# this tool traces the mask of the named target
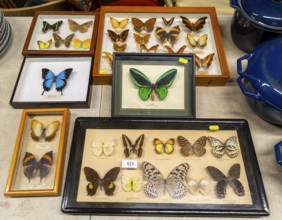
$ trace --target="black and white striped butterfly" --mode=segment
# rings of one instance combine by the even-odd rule
[[[148,162],[144,162],[142,163],[142,167],[144,174],[144,178],[148,181],[145,185],[144,187],[144,191],[146,195],[152,198],[156,198],[158,197],[167,190],[172,198],[176,199],[180,199],[184,197],[187,193],[188,191],[187,187],[183,183],[187,178],[189,168],[189,164],[187,163],[180,164],[171,171],[166,179],[163,176],[157,168]]]
[[[239,153],[239,150],[237,146],[237,141],[235,136],[232,136],[225,141],[225,143],[224,143],[217,139],[213,137],[208,136],[208,139],[213,148],[212,151],[215,156],[219,158],[220,158],[225,154],[223,153],[227,153],[228,156],[232,158],[236,157]]]
[[[226,189],[228,185],[232,188],[236,195],[240,196],[244,196],[245,194],[244,187],[240,181],[238,180],[240,176],[240,164],[236,163],[237,164],[232,165],[228,173],[228,176],[225,176],[220,170],[215,167],[212,166],[208,166],[207,169],[211,176],[216,182],[217,180],[216,189],[216,194],[218,198],[225,198],[226,194]]]

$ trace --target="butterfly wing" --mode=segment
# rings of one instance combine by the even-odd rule
[[[71,68],[67,68],[69,69],[66,69],[60,72],[56,77],[56,90],[58,91],[62,91],[65,87],[67,84],[67,80],[73,69]]]
[[[143,23],[140,19],[133,17],[131,20],[134,27],[134,30],[138,32],[141,32],[143,28]]]
[[[179,38],[181,30],[180,29],[179,25],[176,26],[172,28],[171,29],[167,34],[167,38],[171,44],[173,46]]]
[[[61,46],[64,42],[64,41],[58,34],[54,33],[53,34],[53,35],[55,43],[55,47],[57,48]]]
[[[200,18],[194,23],[193,27],[193,31],[197,31],[196,32],[202,29],[204,26],[206,22],[207,17],[202,17]]]
[[[107,30],[110,38],[112,41],[112,42],[116,42],[117,41],[119,37],[118,38],[118,34],[111,30]]]
[[[119,38],[120,41],[125,42],[128,36],[129,30],[130,29],[128,29],[124,30],[124,31],[120,33]]]
[[[236,195],[240,196],[244,196],[245,194],[244,188],[241,182],[238,180],[240,176],[240,164],[237,163],[237,164],[232,165],[229,171],[229,175],[228,182],[229,186],[232,188]]]
[[[46,42],[44,42],[40,40],[37,41],[37,43],[39,47],[39,49],[44,50],[42,49],[47,49],[51,46],[52,42],[52,39],[51,39]]]
[[[208,166],[207,169],[211,176],[216,182],[217,180],[216,189],[216,193],[218,198],[225,198],[226,192],[226,188],[227,184],[226,181],[226,177],[220,170],[215,167],[211,166]]]
[[[28,179],[30,183],[30,179],[35,176],[36,173],[37,161],[34,155],[28,152],[26,152],[24,158],[23,157],[24,174]]]
[[[45,33],[51,28],[51,26],[48,22],[44,21],[43,22],[42,32]]]
[[[195,47],[197,46],[197,42],[194,38],[192,34],[187,34],[187,39],[190,46],[194,48]]]
[[[36,120],[32,120],[31,125],[31,136],[33,140],[38,141],[39,141],[39,140],[43,133],[44,128],[42,123],[40,121]]]
[[[156,22],[156,18],[151,18],[149,19],[144,23],[143,28],[145,30],[148,32],[151,32],[153,29]]]
[[[104,155],[109,156],[113,153],[114,148],[114,144],[115,144],[114,140],[112,140],[108,142],[104,142],[103,147],[102,145]]]
[[[64,43],[64,45],[68,48],[71,44],[72,40],[75,35],[74,33],[69,35],[65,38]]]
[[[40,183],[43,177],[44,178],[48,175],[50,171],[50,167],[52,166],[53,162],[53,151],[48,151],[50,152],[45,153],[41,158],[39,161],[38,165],[39,167]]]
[[[144,191],[147,196],[151,198],[156,198],[160,196],[160,194],[164,192],[165,186],[164,179],[162,175],[158,169],[154,166],[148,162],[145,162],[145,160],[142,164],[142,169],[144,174],[144,178],[148,181],[144,186]]]
[[[206,46],[207,44],[208,35],[207,34],[203,34],[202,37],[201,35],[197,41],[197,45],[202,48]]]
[[[177,69],[172,69],[170,70],[169,70],[160,76],[156,82],[156,91],[158,95],[161,100],[165,99],[168,93],[167,87],[168,89],[173,83],[175,79],[177,73]]]
[[[73,48],[78,49],[82,48],[81,47],[81,43],[82,44],[81,40],[77,38],[75,38],[73,42]]]
[[[102,154],[103,150],[103,143],[99,141],[100,142],[94,141],[92,143],[92,153],[96,156],[100,156]]]
[[[188,28],[189,31],[193,31],[193,23],[187,18],[183,16],[180,16],[182,20],[182,23],[186,26],[184,27]]]
[[[130,68],[130,75],[134,83],[139,89],[139,96],[142,100],[146,100],[149,98],[152,91],[151,86],[151,82],[147,76],[140,71],[134,68]]]
[[[76,32],[78,30],[79,24],[73,20],[72,19],[68,19],[68,21],[69,27],[71,31]]]
[[[123,133],[122,137],[124,148],[125,146],[124,153],[126,157],[129,157],[130,154],[132,149],[132,143],[130,139],[124,134]]]
[[[183,45],[183,46],[179,48],[177,52],[173,52],[175,51],[169,46],[167,45],[163,46],[165,47],[169,54],[182,54],[183,53],[187,46],[185,45]]]
[[[113,59],[113,55],[110,53],[106,51],[104,51],[103,53],[107,58],[110,66],[112,69]]]
[[[155,53],[157,50],[159,46],[158,44],[155,45],[149,48],[146,47],[146,45],[142,44],[141,43],[140,48],[142,53]]]
[[[61,21],[63,20],[59,21],[53,24],[51,27],[54,32],[57,32],[58,31],[60,26],[62,25],[63,21]]]
[[[206,136],[203,136],[201,137],[194,143],[193,148],[194,154],[197,156],[202,156],[206,153],[206,149],[204,148],[206,144],[207,138]]]
[[[219,140],[213,137],[209,136],[208,135],[208,139],[213,148],[212,151],[215,156],[219,158],[221,158],[223,155],[225,151],[225,145]]]
[[[106,195],[111,196],[112,196],[114,192],[116,187],[114,183],[114,182],[117,178],[120,171],[120,167],[115,167],[113,168],[106,173],[102,181],[102,182]]]
[[[130,192],[132,188],[132,182],[131,178],[128,177],[124,175],[122,177],[122,182],[123,190],[126,192]]]
[[[93,169],[89,167],[84,167],[84,171],[87,181],[89,182],[86,187],[88,195],[91,196],[95,195],[99,186],[100,177],[99,176],[97,172]]]
[[[174,150],[175,139],[173,138],[171,138],[167,140],[165,144],[165,148],[164,149],[166,153],[171,154]]]
[[[227,153],[229,157],[233,158],[237,156],[239,153],[239,149],[237,147],[237,143],[236,136],[231,136],[233,137],[228,138],[225,143],[225,147],[226,153]]]
[[[79,26],[79,31],[82,33],[86,33],[87,32],[89,27],[93,24],[93,21],[88,21],[80,25]]]
[[[183,181],[187,179],[188,172],[189,168],[189,164],[187,163],[183,163],[174,168],[170,173],[166,181],[166,188],[169,192],[172,198],[176,199],[180,199],[182,198],[187,194],[188,190],[186,186],[184,185]]]
[[[156,138],[154,138],[153,143],[154,141],[155,149],[156,153],[160,154],[160,153],[164,152],[164,144],[160,139]]]
[[[44,79],[43,84],[43,86],[44,90],[42,94],[43,96],[44,91],[48,91],[50,90],[52,85],[55,80],[55,78],[54,73],[50,70],[46,68],[43,68],[42,71],[42,78]]]
[[[164,44],[167,40],[167,38],[168,34],[164,28],[160,27],[156,27],[155,33],[158,41],[162,44]]]
[[[177,138],[178,142],[181,147],[180,153],[181,151],[182,155],[187,156],[192,155],[193,153],[193,149],[191,143],[186,138],[182,136],[178,136]]]
[[[135,142],[132,146],[131,151],[136,154],[137,154],[138,157],[141,157],[143,152],[142,145],[143,147],[144,139],[144,134],[141,135],[137,138]]]
[[[52,140],[55,136],[59,126],[60,122],[58,121],[54,121],[50,123],[45,129],[45,140],[48,141]]]
[[[163,22],[165,25],[166,26],[171,26],[175,18],[176,17],[173,17],[168,20],[166,20],[163,16],[162,18]]]
[[[213,58],[215,54],[213,53],[212,53],[208,55],[202,59],[200,58],[196,55],[195,56],[196,66],[199,68],[204,67],[202,68],[206,69],[212,64]]]

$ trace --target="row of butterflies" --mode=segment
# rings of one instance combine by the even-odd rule
[[[142,168],[144,179],[147,181],[144,185],[144,191],[147,196],[151,198],[157,198],[163,194],[167,190],[173,199],[180,199],[186,196],[188,190],[192,195],[196,195],[200,193],[203,195],[208,195],[210,191],[210,182],[208,178],[203,178],[199,181],[188,177],[189,165],[188,163],[182,163],[173,169],[165,179],[161,173],[155,166],[148,162],[142,162]],[[231,166],[227,175],[214,166],[208,166],[207,171],[214,181],[216,181],[215,192],[217,198],[225,198],[227,186],[231,187],[237,196],[244,196],[245,192],[244,187],[240,180],[240,164],[236,163]],[[120,172],[120,167],[115,167],[111,169],[101,178],[97,171],[89,167],[85,167],[83,168],[87,181],[89,182],[86,187],[87,193],[90,196],[94,196],[99,188],[104,190],[106,195],[113,196],[116,188],[115,180],[116,181]],[[141,175],[133,178],[124,175],[121,177],[122,183],[122,187],[125,192],[138,192],[141,190],[143,179]]]
[[[195,155],[199,157],[203,156],[206,152],[205,146],[208,139],[212,147],[213,154],[218,158],[221,158],[225,153],[231,158],[235,158],[239,153],[239,149],[237,146],[237,141],[235,136],[229,137],[224,143],[216,138],[209,136],[208,137],[204,136],[200,137],[193,145],[188,141],[188,139],[182,136],[178,136],[177,140],[181,148],[180,151],[183,156],[188,156]],[[143,134],[138,137],[135,142],[132,142],[129,137],[124,134],[122,136],[122,141],[124,148],[124,153],[125,157],[129,157],[132,154],[136,154],[140,158],[143,153],[143,147],[145,135]],[[102,155],[109,156],[113,153],[115,144],[114,139],[108,142],[92,141],[92,151],[94,155],[98,157]],[[155,152],[159,154],[164,152],[168,154],[172,154],[174,150],[175,139],[171,138],[164,142],[157,138],[154,138],[153,143],[155,147]]]
[[[61,45],[65,45],[65,47],[69,48],[71,44],[73,37],[74,39],[75,34],[73,33],[69,35],[64,39],[57,33],[63,22],[61,19],[60,21],[53,23],[55,24],[50,24],[46,21],[43,21],[42,33],[46,33],[49,30],[53,30],[53,36],[55,43],[55,47],[57,48],[61,46]],[[93,24],[93,21],[88,21],[82,24],[78,24],[75,20],[69,19],[68,20],[69,27],[71,31],[75,32],[79,31],[81,33],[85,33],[87,32],[89,27]],[[78,49],[82,48],[83,49],[88,49],[90,46],[91,42],[91,38],[88,38],[84,40],[78,39],[80,38],[75,38],[73,44],[73,48]],[[52,39],[50,39],[45,42],[41,40],[38,40],[37,43],[39,47],[39,49],[49,49],[52,44]]]

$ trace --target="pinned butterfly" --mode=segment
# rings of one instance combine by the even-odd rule
[[[134,191],[135,192],[139,192],[141,188],[142,184],[142,176],[133,177],[133,178],[123,175],[122,178],[122,182],[123,190],[126,192]]]
[[[94,155],[99,157],[100,155],[104,154],[106,156],[110,156],[113,152],[115,143],[114,140],[111,140],[107,142],[97,141],[93,141],[92,144],[92,151]]]
[[[80,40],[79,38],[75,38],[73,42],[73,48],[78,49],[89,49],[91,44],[91,38],[88,38],[84,40]]]
[[[44,79],[43,84],[43,89],[44,89],[41,95],[43,95],[45,91],[49,91],[54,83],[56,84],[56,89],[57,91],[61,91],[61,95],[63,95],[63,94],[62,90],[66,87],[67,83],[67,80],[73,69],[71,68],[66,69],[62,71],[57,75],[56,75],[50,70],[46,68],[43,68],[42,71],[42,78]]]
[[[49,30],[53,30],[53,32],[57,32],[58,31],[60,26],[62,25],[63,21],[61,20],[53,24],[49,24],[47,21],[43,21],[43,23],[42,32],[45,33]]]
[[[208,55],[203,58],[198,57],[200,56],[195,55],[195,62],[198,69],[201,68],[208,69],[212,63],[213,61],[214,55],[216,54],[212,53]]]
[[[151,97],[151,101],[155,99],[155,94],[156,92],[160,100],[164,100],[167,97],[168,93],[168,88],[171,87],[176,77],[177,71],[177,69],[171,69],[167,71],[163,74],[157,79],[156,83],[152,83],[148,77],[145,74],[138,70],[134,68],[130,68],[130,75],[135,85],[139,88],[139,93],[138,91],[139,97],[143,100],[148,100],[149,97]]]
[[[60,122],[56,120],[57,121],[53,121],[45,127],[44,127],[43,123],[38,120],[32,120],[31,125],[31,136],[33,140],[38,141],[42,138],[43,138],[47,141],[51,141],[54,138],[59,127]]]
[[[40,183],[44,177],[45,178],[49,173],[51,167],[53,163],[53,151],[49,151],[43,155],[39,161],[37,161],[35,157],[32,153],[28,152],[26,152],[24,158],[23,157],[24,174],[28,179],[30,183],[31,178],[33,178],[39,175],[40,179]]]
[[[228,173],[228,176],[224,175],[218,168],[212,166],[208,166],[207,169],[212,178],[217,182],[215,190],[216,190],[216,194],[218,198],[223,199],[221,198],[225,198],[226,194],[226,189],[228,185],[233,189],[234,193],[238,196],[244,196],[245,192],[243,184],[239,181],[240,175],[240,164],[236,164],[232,165]]]
[[[193,146],[186,138],[182,136],[178,136],[177,138],[178,142],[181,147],[181,151],[180,149],[181,154],[185,156],[189,156],[194,154],[199,157],[204,155],[206,153],[206,149],[204,148],[206,144],[207,138],[206,136],[203,136],[198,139],[194,144]]]
[[[158,44],[154,45],[150,47],[148,47],[144,44],[141,44],[140,47],[142,53],[156,53],[157,50],[159,46]]]
[[[176,199],[180,199],[184,197],[187,193],[188,191],[187,186],[185,186],[184,182],[187,178],[189,167],[188,163],[183,163],[174,168],[169,174],[167,178],[165,179],[158,169],[154,166],[148,162],[143,162],[142,164],[142,168],[144,175],[145,180],[147,180],[147,182],[144,186],[144,191],[147,196],[151,198],[157,198],[163,193],[167,190],[172,198]]]
[[[53,33],[53,35],[55,43],[55,47],[57,48],[62,46],[63,45],[68,48],[70,47],[72,40],[75,35],[74,33],[69,35],[64,39],[62,37],[55,33]]]
[[[68,19],[69,26],[71,30],[71,31],[76,32],[78,31],[82,33],[86,33],[87,32],[89,27],[93,24],[93,21],[88,21],[82,24],[79,24],[75,21],[71,19]]]
[[[182,20],[183,23],[188,30],[192,32],[198,32],[203,29],[204,26],[206,22],[207,17],[202,17],[198,19],[194,22],[190,21],[191,20],[183,16],[180,16]]]
[[[174,147],[175,139],[173,138],[168,139],[164,144],[160,139],[156,138],[153,141],[155,146],[155,150],[158,154],[162,154],[160,153],[167,152],[165,153],[170,154],[174,151]]]
[[[40,40],[37,41],[38,46],[40,50],[48,49],[51,45],[52,43],[52,39],[49,39],[49,40],[45,42]]]
[[[210,192],[210,182],[208,178],[203,178],[198,181],[192,178],[188,178],[187,182],[189,191],[192,195],[196,195],[201,194],[205,196],[209,194]]]
[[[111,196],[113,195],[116,188],[114,181],[116,181],[120,171],[120,167],[115,167],[111,169],[107,172],[103,178],[101,178],[97,172],[93,169],[89,167],[84,167],[84,171],[87,181],[89,182],[86,187],[87,192],[89,196],[94,196],[96,193],[99,186],[100,188],[100,190],[104,189],[106,195]]]
[[[120,20],[120,21],[112,17],[110,17],[111,23],[114,28],[119,28],[124,29],[128,23],[129,19],[128,18]]]
[[[143,152],[142,145],[143,147],[144,139],[144,134],[140,135],[136,140],[134,144],[133,143],[129,138],[129,137],[124,134],[123,133],[122,137],[124,148],[125,146],[124,153],[126,157],[129,157],[131,153],[135,154],[139,157],[141,157]]]
[[[138,32],[142,32],[140,31],[144,30],[148,32],[151,32],[154,28],[154,26],[156,22],[157,19],[155,18],[151,18],[147,20],[144,22],[138,18],[134,18],[134,16],[131,20],[134,27],[134,30]]]
[[[155,33],[158,40],[161,44],[164,44],[165,42],[169,42],[173,47],[175,43],[176,43],[179,38],[179,37],[181,30],[179,26],[179,25],[176,26],[172,28],[168,31],[167,30],[161,27],[156,27]]]
[[[237,147],[237,143],[236,136],[232,136],[228,138],[225,142],[225,143],[222,142],[216,138],[209,136],[208,135],[208,139],[213,148],[212,151],[214,155],[218,158],[221,158],[225,153],[231,158],[235,158],[239,153],[239,148]]]

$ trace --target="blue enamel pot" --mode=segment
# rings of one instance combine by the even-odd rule
[[[248,103],[255,113],[268,122],[278,125],[282,125],[282,36],[265,42],[261,44],[254,50],[250,53],[242,57],[237,60],[237,69],[239,76],[237,81],[242,92],[247,98]],[[247,67],[243,69],[242,63],[247,61]]]
[[[261,43],[272,38],[282,36],[282,0],[230,0],[230,6],[236,9],[231,23],[231,36],[234,43],[238,48],[248,53]]]
[[[282,141],[281,141],[274,146],[275,152],[277,163],[281,165],[282,167],[282,157],[281,153],[282,145]]]

